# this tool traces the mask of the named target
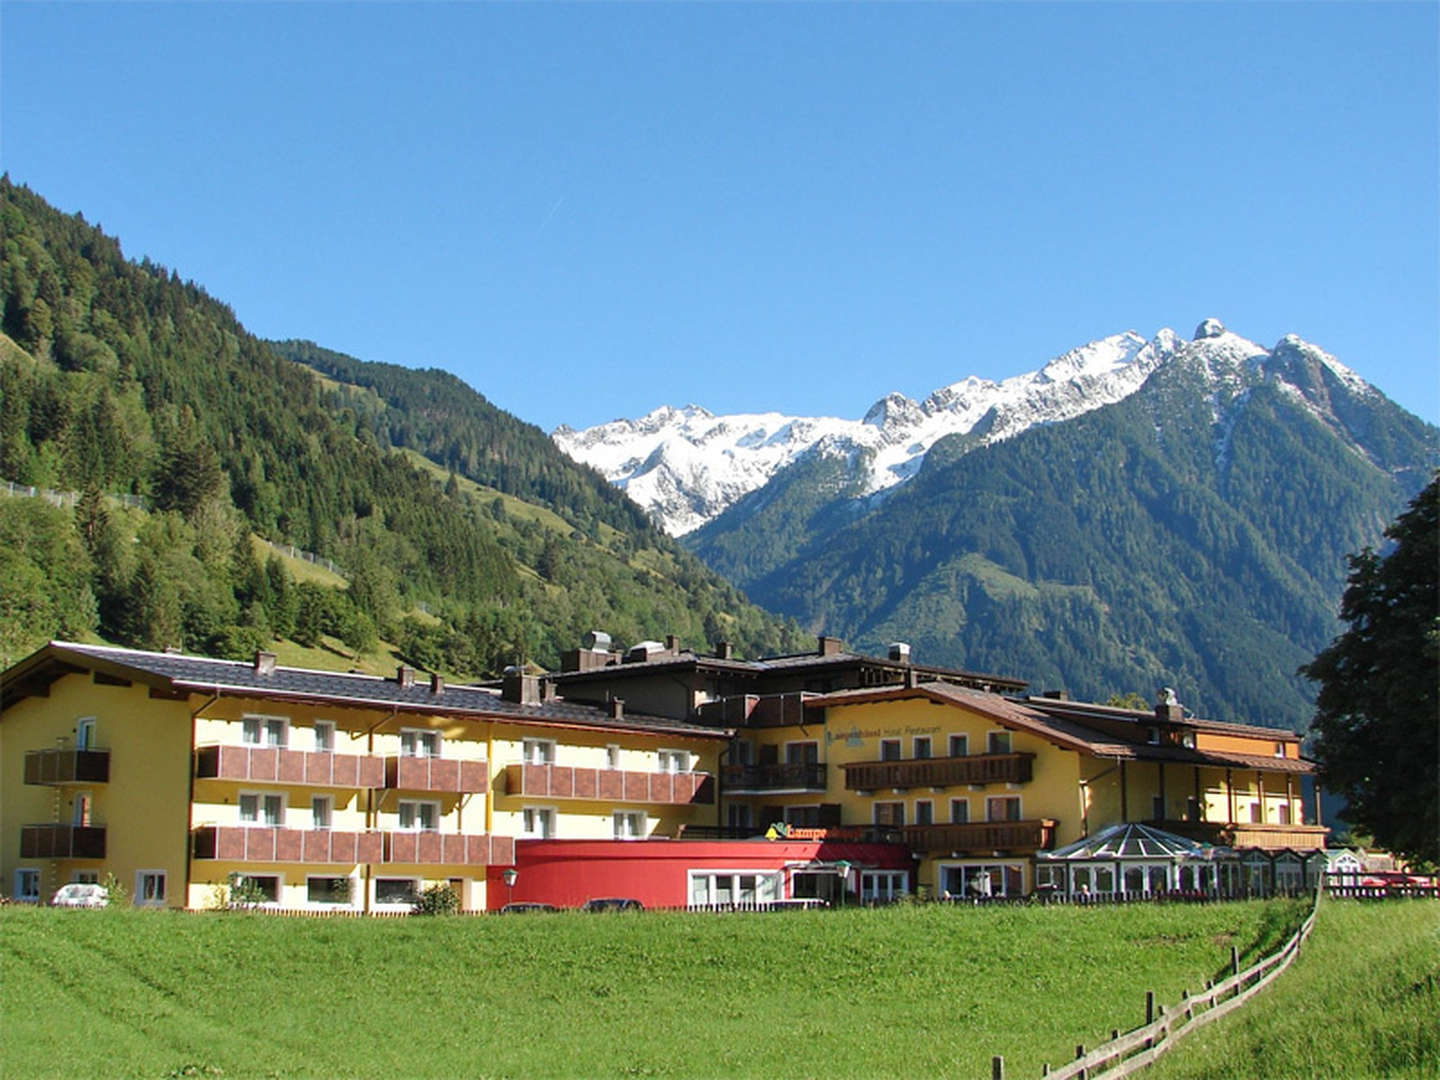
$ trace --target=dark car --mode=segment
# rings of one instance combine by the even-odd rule
[[[581,910],[589,912],[626,911],[636,911],[644,909],[644,905],[638,900],[631,898],[597,898],[587,901]]]
[[[537,902],[512,902],[504,905],[500,910],[500,914],[526,914],[555,912],[559,909],[553,904]]]

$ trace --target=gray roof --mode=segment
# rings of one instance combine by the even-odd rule
[[[280,666],[265,674],[254,663],[54,641],[4,674],[7,692],[6,703],[29,681],[44,682],[47,665],[63,674],[65,669],[101,670],[116,677],[127,677],[159,689],[178,692],[243,694],[272,699],[318,702],[505,721],[724,738],[730,730],[627,711],[617,720],[608,709],[556,700],[534,704],[507,701],[493,688],[447,684],[439,694],[432,691],[428,675],[419,672],[413,685],[405,687],[395,678]]]
[[[1084,861],[1114,859],[1170,858],[1210,860],[1220,854],[1228,854],[1230,850],[1201,843],[1144,824],[1131,823],[1110,826],[1056,850],[1036,853],[1037,861]]]

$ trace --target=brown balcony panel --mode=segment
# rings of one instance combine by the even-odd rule
[[[384,861],[388,863],[427,865],[488,865],[495,860],[491,857],[498,850],[506,862],[513,862],[513,841],[508,838],[494,837],[484,834],[443,834],[436,832],[410,832],[393,831],[384,833],[385,843]],[[507,841],[509,846],[500,844],[502,840]]]
[[[106,829],[102,826],[82,826],[62,824],[38,824],[21,827],[20,858],[49,858],[104,859],[106,847]]]
[[[827,785],[825,764],[819,763],[775,763],[771,764],[729,765],[724,767],[723,777],[726,788],[732,790],[785,790],[824,791]]]
[[[24,783],[36,785],[55,785],[71,783],[107,783],[109,778],[109,750],[45,749],[26,752],[24,758]]]
[[[488,762],[430,757],[391,757],[384,758],[385,788],[398,790],[484,793],[488,788]]]
[[[1008,783],[1026,783],[1032,779],[1034,754],[1013,753],[941,758],[915,759],[899,761],[865,762],[843,764],[846,789],[857,791],[927,787],[940,788],[965,784]]]
[[[578,799],[671,805],[710,804],[714,802],[714,785],[711,777],[704,773],[657,773],[551,765],[514,764],[506,768],[506,788],[507,794],[560,799]]]
[[[197,778],[247,782],[348,788],[379,787],[383,779],[383,760],[371,756],[232,745],[199,747],[195,752]]]
[[[381,861],[381,835],[377,833],[359,833],[324,830],[304,830],[267,827],[207,826],[195,830],[194,858],[242,862],[271,862],[352,865],[356,863]]]
[[[965,852],[992,851],[1028,852],[1049,849],[1053,844],[1056,821],[1049,819],[1017,821],[985,822],[902,827],[898,829],[905,843],[915,851]]]

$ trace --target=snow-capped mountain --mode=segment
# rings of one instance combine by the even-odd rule
[[[718,416],[698,406],[664,406],[636,420],[620,420],[579,431],[562,426],[551,435],[563,452],[597,469],[655,516],[668,534],[683,535],[700,527],[806,454],[847,458],[856,472],[854,491],[869,496],[907,481],[918,472],[930,448],[943,436],[970,435],[973,447],[1010,438],[1035,425],[1060,422],[1129,397],[1162,365],[1179,362],[1199,369],[1214,401],[1235,396],[1252,378],[1274,379],[1324,413],[1322,365],[1352,390],[1372,392],[1365,382],[1329,355],[1291,334],[1272,351],[1230,332],[1216,319],[1205,319],[1188,342],[1167,328],[1147,340],[1132,330],[1098,340],[1054,358],[1037,370],[997,382],[972,376],[934,391],[921,402],[893,392],[875,402],[860,420],[765,413]]]

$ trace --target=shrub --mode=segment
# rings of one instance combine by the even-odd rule
[[[449,883],[433,885],[425,889],[415,902],[413,910],[416,915],[453,915],[458,913],[460,905],[459,896]]]

